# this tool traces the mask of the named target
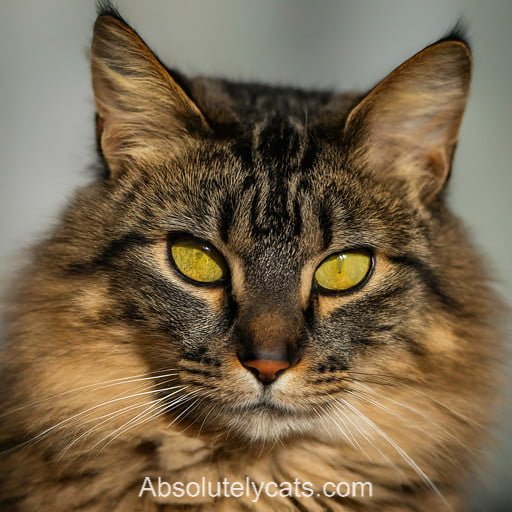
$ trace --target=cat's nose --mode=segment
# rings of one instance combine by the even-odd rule
[[[298,346],[299,337],[303,327],[303,320],[302,315],[295,311],[285,310],[271,304],[265,304],[255,311],[246,312],[241,317],[235,330],[235,338],[237,345],[237,353],[240,363],[256,377],[262,384],[270,384],[287,370],[296,365],[300,357]]]
[[[255,375],[256,378],[265,385],[270,384],[276,380],[280,375],[295,364],[285,360],[263,359],[253,359],[244,361],[240,359],[242,365]]]

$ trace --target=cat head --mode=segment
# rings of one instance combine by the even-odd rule
[[[133,352],[154,373],[170,371],[183,390],[181,406],[171,401],[167,412],[171,417],[200,397],[201,405],[186,412],[187,421],[203,424],[205,431],[230,429],[231,434],[265,441],[296,434],[319,434],[321,419],[334,414],[356,386],[394,386],[403,391],[407,383],[429,382],[440,388],[451,387],[458,349],[454,327],[461,315],[468,315],[467,295],[478,285],[478,278],[467,281],[477,266],[458,223],[446,208],[444,193],[469,88],[471,61],[468,45],[456,36],[435,43],[408,60],[362,97],[200,78],[191,80],[165,67],[139,36],[115,11],[100,14],[95,24],[91,55],[98,141],[106,176],[79,193],[53,241],[52,261],[65,271],[76,317],[98,332],[122,332],[123,351]],[[113,351],[111,364],[123,369],[123,357]]]

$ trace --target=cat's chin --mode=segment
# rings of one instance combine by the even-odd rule
[[[232,408],[224,414],[224,422],[230,435],[246,439],[252,442],[265,443],[273,443],[299,436],[310,436],[322,438],[328,434],[325,428],[326,422],[322,420],[321,415],[316,415],[312,412],[302,411],[290,407],[286,407],[271,403],[264,403],[260,402],[255,404]]]

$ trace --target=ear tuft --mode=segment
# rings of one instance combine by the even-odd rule
[[[96,10],[97,16],[110,16],[117,19],[123,23],[127,25],[129,24],[126,21],[122,16],[117,8],[113,4],[110,0],[98,0],[96,3]]]
[[[446,34],[433,44],[450,41],[463,43],[470,51],[471,47],[468,35],[468,29],[466,24],[463,19],[459,19],[447,32]]]

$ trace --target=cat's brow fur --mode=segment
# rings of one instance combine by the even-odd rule
[[[96,26],[91,58],[97,110],[98,143],[105,173],[75,195],[52,233],[32,251],[32,261],[20,274],[9,302],[7,343],[2,353],[2,409],[0,415],[0,509],[12,511],[317,510],[356,511],[403,511],[464,510],[461,488],[479,460],[478,453],[486,439],[496,388],[495,370],[499,352],[498,303],[487,283],[486,266],[471,244],[463,226],[447,207],[445,187],[469,83],[470,62],[468,45],[456,33],[414,57],[367,95],[311,91],[206,78],[191,79],[164,67],[114,9],[104,6]],[[372,481],[373,498],[265,497],[255,504],[248,498],[155,499],[149,495],[137,497],[144,477],[150,475],[173,481],[243,481],[311,481],[318,491],[325,481]],[[229,262],[229,281],[225,287],[199,287],[180,278],[170,264],[167,252],[168,233],[190,233],[213,244]],[[301,361],[275,381],[258,408],[253,406],[262,386],[237,360],[247,333],[271,345],[273,337],[291,336]],[[375,254],[375,266],[368,282],[350,294],[327,295],[312,289],[314,268],[330,253],[360,247]],[[154,399],[170,409],[137,417]],[[410,115],[406,137],[400,123]],[[412,94],[417,82],[422,84],[421,94]],[[433,108],[442,93],[442,108]],[[387,122],[384,131],[374,119]]]

